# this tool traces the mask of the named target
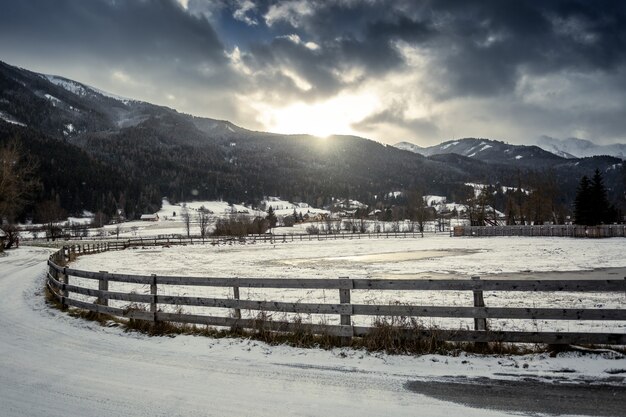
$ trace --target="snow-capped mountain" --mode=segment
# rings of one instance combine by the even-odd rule
[[[468,138],[453,140],[444,142],[438,145],[423,148],[404,142],[394,145],[399,148],[424,155],[429,157],[437,155],[457,154],[469,158],[490,163],[508,164],[526,166],[536,166],[543,165],[552,161],[556,162],[561,159],[552,153],[546,151],[536,146],[513,145],[500,141],[486,139]]]
[[[580,158],[601,155],[607,155],[623,159],[626,159],[626,144],[597,145],[590,141],[576,138],[560,139],[547,136],[542,136],[538,141],[538,146],[557,155],[567,158]]]
[[[404,141],[394,144],[393,146],[397,148],[402,150],[406,150],[411,152],[421,154],[423,155],[424,148],[422,147],[409,142]]]

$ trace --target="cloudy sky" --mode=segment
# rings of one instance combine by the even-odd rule
[[[541,134],[559,138],[579,137],[603,144],[626,141],[626,1],[504,0],[317,0],[271,1],[229,0],[0,0],[0,60],[36,71],[65,76],[117,94],[173,107],[182,112],[228,120],[250,129],[289,133],[308,133],[323,136],[333,133],[354,134],[389,143],[405,140],[424,146],[459,137],[485,137],[515,143],[533,143]]]

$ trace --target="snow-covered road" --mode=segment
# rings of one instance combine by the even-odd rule
[[[469,408],[411,392],[404,386],[408,381],[456,375],[488,377],[504,373],[514,378],[531,373],[540,377],[562,375],[566,367],[568,378],[606,378],[610,369],[626,368],[626,360],[590,356],[550,358],[546,355],[488,358],[463,355],[456,357],[435,356],[409,357],[380,355],[350,350],[329,351],[270,346],[254,341],[183,336],[153,338],[72,318],[64,313],[48,308],[43,300],[42,286],[48,249],[24,247],[0,258],[0,416],[209,416],[355,415],[362,416],[400,415],[439,416],[447,415],[482,416],[514,415],[506,412]]]

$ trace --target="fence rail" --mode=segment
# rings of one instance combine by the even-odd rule
[[[471,280],[450,279],[438,280],[360,279],[341,278],[335,279],[271,278],[220,278],[119,274],[78,270],[63,266],[76,252],[77,247],[66,247],[50,256],[47,284],[58,301],[64,305],[124,318],[156,322],[160,321],[256,329],[261,328],[278,331],[307,331],[347,338],[364,336],[375,331],[375,327],[353,325],[352,318],[356,316],[386,317],[395,316],[405,317],[474,318],[474,330],[402,330],[406,337],[436,337],[440,340],[480,342],[508,342],[562,344],[595,344],[626,345],[626,333],[613,333],[498,331],[489,330],[487,319],[511,319],[534,320],[540,319],[585,321],[589,320],[626,321],[626,308],[517,308],[484,306],[483,291],[510,292],[561,292],[589,292],[626,293],[626,279],[592,280],[484,280],[474,276]],[[372,290],[472,291],[474,298],[473,306],[437,306],[360,304],[350,302],[353,292]],[[320,303],[243,300],[239,297],[239,288],[321,289],[338,291],[339,303]],[[339,315],[339,325],[293,323],[286,321],[263,321],[241,317],[241,310],[268,312]],[[232,288],[232,298],[191,297],[159,294],[159,288],[170,285]],[[229,317],[162,312],[159,306],[191,306],[230,309],[232,313]],[[109,291],[109,282],[150,285],[150,295]],[[109,299],[149,305],[147,311],[109,306]],[[71,283],[71,277],[98,280],[98,289],[82,287]],[[125,246],[103,245],[83,249],[80,253],[94,253],[99,251],[123,249]],[[93,303],[69,297],[71,293],[97,298]]]
[[[471,236],[480,237],[505,236],[555,237],[597,238],[619,237],[626,237],[626,225],[612,225],[590,226],[568,225],[540,225],[518,226],[513,225],[511,226],[455,226],[451,231],[451,236]]]

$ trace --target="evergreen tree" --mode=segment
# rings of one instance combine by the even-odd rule
[[[583,176],[578,187],[575,202],[574,212],[575,224],[586,225],[591,225],[592,220],[591,193],[591,187],[589,179],[587,176]]]
[[[601,224],[606,224],[615,221],[617,217],[617,212],[614,207],[610,204],[607,195],[607,191],[600,171],[596,169],[594,175],[590,181],[586,175],[582,178],[578,188],[575,200],[575,223],[587,225],[591,226]]]
[[[599,170],[596,169],[593,177],[591,183],[590,195],[591,199],[590,205],[592,212],[592,224],[609,223],[614,219],[610,219],[611,209],[607,196],[606,190],[602,176]]]
[[[277,218],[272,207],[273,206],[270,206],[267,212],[266,220],[268,220],[270,229],[271,228],[276,227],[277,222]]]

